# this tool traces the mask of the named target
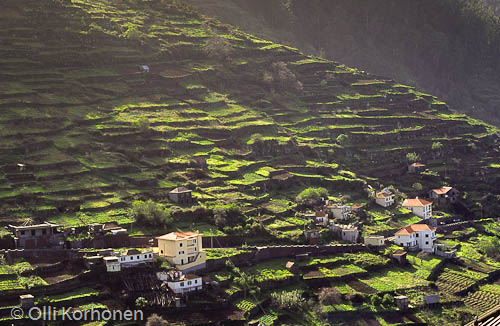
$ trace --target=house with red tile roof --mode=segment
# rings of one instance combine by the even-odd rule
[[[416,197],[417,198],[411,199],[405,199],[402,205],[404,207],[411,210],[416,215],[424,219],[428,219],[432,217],[432,202]]]
[[[429,191],[429,197],[439,204],[454,203],[458,200],[460,193],[457,189],[447,186],[449,187],[442,187],[437,189],[433,189]]]
[[[386,188],[380,192],[376,193],[375,199],[377,204],[383,207],[388,207],[394,204],[394,194],[388,189]]]
[[[430,226],[426,224],[414,224],[406,227],[396,232],[395,237],[395,243],[402,246],[410,251],[416,251],[421,250],[427,252],[434,252],[434,242],[436,239],[436,233],[435,235],[436,228]]]
[[[158,252],[159,256],[165,257],[167,261],[174,265],[178,269],[184,272],[188,272],[200,269],[205,268],[206,264],[206,254],[202,247],[202,238],[201,234],[194,232],[172,232],[170,233],[156,238],[158,241]]]

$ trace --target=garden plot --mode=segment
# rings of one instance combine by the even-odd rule
[[[429,282],[422,279],[415,275],[415,271],[410,269],[398,267],[389,270],[385,270],[372,273],[366,277],[359,278],[359,281],[372,288],[379,292],[393,291],[401,289],[405,289],[420,286],[425,286],[429,284]],[[352,287],[354,285],[348,284]]]

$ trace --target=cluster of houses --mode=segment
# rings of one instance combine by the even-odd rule
[[[428,192],[428,199],[418,198],[408,198],[403,201],[401,206],[409,210],[414,214],[422,219],[421,224],[415,224],[407,226],[394,234],[394,243],[401,246],[410,251],[414,251],[435,252],[436,228],[430,225],[431,218],[433,217],[433,203],[439,206],[457,202],[460,193],[454,187],[442,187],[437,189],[433,189]],[[336,204],[326,200],[321,210],[316,211],[314,214],[305,214],[304,217],[311,219],[315,222],[315,227],[308,230],[304,230],[304,234],[307,240],[312,244],[316,244],[320,237],[320,230],[326,227],[344,241],[354,243],[358,242],[360,233],[358,229],[358,224],[354,223],[350,224],[345,223],[352,214],[359,214],[363,207],[358,204],[352,205]],[[386,208],[394,206],[396,194],[386,187],[383,191],[376,192],[369,188],[367,192],[377,205]],[[365,245],[374,246],[384,246],[386,239],[384,236],[366,236],[363,240]],[[418,170],[419,166],[413,167]]]

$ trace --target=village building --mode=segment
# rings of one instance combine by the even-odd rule
[[[436,228],[431,227],[426,224],[413,224],[402,229],[395,233],[395,244],[402,246],[407,250],[412,251],[416,251],[421,250],[425,252],[434,252],[434,242],[437,238],[435,232]]]
[[[169,192],[169,199],[174,202],[180,204],[186,205],[194,203],[193,202],[192,191],[184,187],[178,187]]]
[[[203,286],[203,282],[202,277],[191,273],[185,274],[181,271],[171,271],[167,273],[163,272],[157,273],[157,278],[167,284],[168,288],[176,295],[184,295],[190,292],[202,290]]]
[[[408,166],[408,172],[411,173],[419,173],[425,170],[426,165],[421,163],[412,163],[412,164]]]
[[[351,206],[351,213],[354,214],[358,215],[358,216],[362,214],[363,213],[365,204],[355,203]]]
[[[317,224],[320,224],[324,226],[328,226],[329,222],[329,219],[328,214],[323,211],[317,211],[315,214],[315,220]]]
[[[60,225],[47,222],[43,222],[45,223],[34,225],[15,226],[9,225],[9,228],[13,231],[16,248],[33,249],[38,248],[61,247],[64,245],[64,234],[57,231],[57,229]]]
[[[169,263],[173,264],[178,269],[184,272],[184,273],[205,268],[206,264],[206,254],[202,247],[202,238],[201,234],[193,232],[173,232],[156,238],[158,241],[158,251],[159,255],[165,257]]]
[[[405,199],[402,205],[402,206],[411,210],[416,215],[424,219],[428,219],[432,217],[432,202],[416,197],[415,199]]]
[[[304,230],[304,232],[303,232],[306,239],[307,241],[308,239],[309,244],[317,244],[320,237],[319,230],[320,229],[316,228],[314,229]]]
[[[335,219],[344,220],[348,219],[351,212],[351,207],[347,205],[329,205],[327,206],[326,207],[327,211],[331,212],[333,216]]]
[[[359,236],[359,232],[358,228],[352,225],[331,224],[329,228],[330,230],[331,231],[338,234],[342,240],[353,243],[357,242]]]
[[[364,244],[368,246],[376,246],[374,247],[382,246],[385,244],[385,240],[384,236],[368,236],[364,237]]]
[[[152,251],[146,251],[142,252],[136,249],[129,249],[128,251],[119,253],[119,254],[107,256],[103,258],[106,268],[108,272],[117,272],[121,271],[121,269],[135,266],[141,264],[150,263],[154,261],[154,256]]]
[[[438,205],[444,205],[448,203],[454,203],[458,200],[460,193],[459,191],[452,187],[442,187],[438,189],[433,189],[429,191],[429,197],[434,200],[434,202]]]
[[[383,207],[388,207],[394,204],[394,194],[388,189],[386,188],[380,192],[376,193],[375,200],[377,204]]]

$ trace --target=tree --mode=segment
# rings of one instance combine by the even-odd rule
[[[160,316],[156,314],[154,314],[147,318],[146,326],[167,326],[170,324]]]
[[[146,201],[148,202],[138,201],[133,202],[132,207],[132,213],[135,218],[137,222],[147,225],[161,227],[171,224],[173,221],[172,215],[168,213],[161,204],[156,203],[151,200]]]
[[[318,296],[319,302],[323,305],[329,305],[340,304],[342,301],[342,294],[338,289],[334,287],[329,287],[331,288],[323,288],[320,292]]]
[[[411,163],[412,163],[416,162],[420,160],[420,156],[417,153],[413,152],[411,153],[407,153],[406,156],[406,160]]]
[[[418,191],[420,191],[424,188],[423,187],[421,183],[414,183],[412,186],[412,188]]]
[[[204,53],[210,58],[221,58],[226,61],[229,61],[234,50],[230,42],[226,39],[222,37],[216,36],[210,38],[207,42],[203,48]]]
[[[349,136],[345,134],[341,134],[337,136],[336,141],[339,145],[343,146],[348,144],[349,142]]]
[[[145,133],[149,131],[150,125],[150,124],[149,120],[145,117],[140,117],[134,124],[136,128],[138,128],[141,133]]]
[[[440,151],[443,147],[443,144],[440,142],[434,142],[432,145],[432,150],[436,151]]]
[[[296,311],[301,309],[306,306],[306,302],[302,295],[303,291],[296,289],[292,291],[287,291],[277,292],[271,293],[272,305],[280,309],[291,311]]]
[[[135,302],[136,307],[140,309],[144,308],[148,305],[148,301],[143,297],[138,297]]]
[[[323,197],[323,198],[327,198],[329,194],[327,189],[321,187],[317,188],[316,188],[311,187],[304,190],[300,193],[298,194],[296,198],[296,202],[300,204],[304,204],[308,205],[317,202]]]

